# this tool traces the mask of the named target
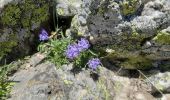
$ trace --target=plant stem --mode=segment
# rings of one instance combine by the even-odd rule
[[[93,55],[95,56],[99,56],[98,55],[89,49],[88,51]]]
[[[137,69],[137,71],[141,74],[153,85],[163,97],[164,94],[153,84],[147,76],[145,76],[145,73],[144,75],[142,71]]]

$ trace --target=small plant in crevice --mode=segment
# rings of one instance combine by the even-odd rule
[[[39,36],[40,39],[38,40],[42,41],[38,48],[39,51],[44,53],[47,55],[47,59],[51,61],[57,65],[59,67],[60,67],[64,64],[74,63],[74,66],[82,68],[88,66],[92,71],[96,71],[98,68],[98,67],[102,65],[99,58],[98,59],[98,55],[91,50],[91,46],[88,40],[85,38],[75,39],[70,37],[65,37],[62,32],[59,31],[59,30],[50,36],[48,36],[48,34],[43,28]],[[57,36],[54,38],[52,37]]]
[[[12,87],[14,84],[14,82],[12,82],[8,81],[8,75],[7,75],[9,71],[11,66],[9,65],[3,65],[5,66],[0,66],[0,100],[5,100],[11,95],[9,95],[11,91]]]

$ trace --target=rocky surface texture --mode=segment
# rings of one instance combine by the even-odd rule
[[[127,69],[148,69],[152,67],[162,67],[160,63],[167,61],[168,63],[170,60],[170,34],[169,30],[170,24],[170,0],[66,0],[63,2],[59,1],[56,7],[56,11],[59,16],[59,18],[64,16],[65,17],[72,16],[73,18],[71,24],[71,26],[66,32],[67,35],[71,35],[76,34],[86,36],[90,36],[91,43],[95,45],[97,49],[100,48],[105,51],[108,48],[114,51],[111,55],[105,58],[112,62]],[[170,67],[167,62],[166,67]]]
[[[39,30],[44,27],[47,28],[46,26],[49,26],[49,22],[48,21],[50,17],[50,14],[49,9],[51,6],[51,5],[50,1],[42,0],[34,1],[36,0],[13,0],[10,2],[9,3],[10,0],[1,0],[2,4],[2,8],[0,10],[0,63],[3,63],[3,60],[6,59],[6,61],[10,61],[17,58],[18,56],[22,57],[29,54],[33,51],[36,50],[36,46],[38,43],[38,35],[40,31]],[[5,4],[8,2],[9,2],[6,6]]]
[[[64,65],[60,68],[58,69],[57,70],[55,65],[49,62],[43,61],[44,57],[46,57],[42,54],[38,53],[31,57],[27,58],[29,60],[25,60],[24,63],[17,62],[13,63],[13,67],[16,68],[19,66],[19,70],[13,75],[9,78],[10,80],[15,82],[15,84],[12,90],[11,94],[11,98],[8,99],[11,100],[157,100],[161,98],[164,100],[169,100],[168,96],[170,95],[166,94],[161,97],[157,98],[155,98],[150,94],[155,92],[155,91],[151,84],[146,80],[137,78],[131,78],[120,76],[118,76],[116,72],[107,69],[103,67],[101,67],[99,72],[98,74],[94,73],[93,73],[89,70],[82,69],[81,71],[75,70],[70,63],[70,65]],[[168,78],[169,72],[166,73],[158,76],[157,75],[150,77],[150,81],[152,82],[157,81],[161,82],[161,85],[167,85],[160,89],[167,90],[167,92],[170,86],[169,82]],[[168,81],[165,81],[161,79],[165,77]],[[123,71],[123,70],[119,72],[120,73],[124,72]],[[158,77],[160,78],[155,78]]]
[[[81,69],[72,67],[72,64],[64,65],[59,68],[45,59],[45,55],[39,53],[27,58],[23,61],[18,61],[11,63],[12,68],[9,80],[15,83],[11,92],[11,97],[7,100],[170,100],[170,31],[170,0],[56,0],[56,20],[61,28],[63,28],[67,36],[73,36],[78,35],[83,36],[87,36],[94,48],[103,53],[104,54],[109,54],[101,59],[104,66],[99,68],[100,69],[98,73],[92,71],[84,68]],[[44,24],[48,18],[47,8],[50,7],[49,3],[44,0],[38,0],[38,3],[34,0],[26,0],[22,2],[13,2],[3,7],[0,13],[1,14],[0,21],[0,32],[2,33],[0,36],[0,58],[8,53],[12,51],[11,56],[16,57],[12,54],[24,54],[30,51],[31,43],[35,43],[36,37],[42,22]]]

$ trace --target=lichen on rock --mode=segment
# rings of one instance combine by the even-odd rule
[[[170,33],[166,32],[158,32],[158,34],[152,39],[155,41],[161,44],[168,44],[166,45],[170,44]]]
[[[121,11],[124,16],[130,15],[135,13],[138,9],[140,5],[140,0],[123,0],[123,3],[122,1],[120,5],[121,7]]]
[[[6,44],[6,46],[1,48],[4,54],[0,54],[1,57],[6,54],[11,52],[13,53],[10,53],[14,56],[7,56],[9,57],[13,57],[9,59],[13,59],[13,58],[26,55],[32,52],[32,47],[37,45],[38,41],[37,43],[38,37],[38,32],[43,23],[44,25],[42,26],[49,26],[47,21],[49,20],[50,15],[49,10],[51,2],[52,1],[40,0],[35,1],[33,0],[20,0],[16,1],[12,1],[5,5],[3,9],[1,9],[0,17],[1,15],[0,22],[1,26],[0,28],[1,32],[0,39],[0,44]],[[15,38],[15,40],[5,40],[2,38],[9,38],[10,34],[13,34]],[[12,54],[19,53],[21,54],[19,55],[14,55]],[[9,31],[5,32],[7,31],[5,30],[11,30]],[[15,51],[14,49],[13,47],[15,47]],[[37,39],[37,40],[33,40],[36,39]]]

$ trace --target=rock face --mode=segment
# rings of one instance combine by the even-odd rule
[[[49,19],[50,14],[49,10],[51,2],[50,1],[42,0],[37,1],[31,0],[14,0],[5,5],[2,6],[4,7],[0,9],[0,54],[0,60],[1,62],[4,58],[5,59],[8,61],[12,60],[20,56],[21,57],[25,56],[23,55],[27,55],[31,52],[36,49],[36,46],[38,42],[38,35],[40,31],[38,31],[42,28],[48,28],[45,26],[49,26],[49,22],[47,22]],[[0,1],[5,3],[10,0],[8,0],[2,0]]]
[[[96,100],[94,99],[101,100],[133,100],[131,99],[138,100],[157,100],[148,92],[152,91],[150,85],[148,85],[143,81],[139,79],[123,77],[121,76],[117,76],[114,72],[103,67],[100,68],[100,72],[98,74],[94,73],[93,73],[89,70],[85,70],[79,71],[74,69],[71,64],[69,65],[64,65],[60,68],[58,69],[57,70],[55,65],[49,62],[45,62],[41,61],[43,60],[45,56],[39,53],[37,53],[27,60],[21,65],[20,64],[20,69],[12,76],[9,79],[12,81],[16,82],[12,90],[11,94],[11,98],[7,99],[10,100],[80,100]],[[18,65],[14,63],[13,65]]]
[[[169,81],[170,77],[170,73],[168,72],[164,72],[166,73],[159,73],[155,75],[151,75],[153,76],[149,77],[149,80],[153,83],[155,87],[153,87],[152,91],[153,89],[153,93],[155,90],[158,91],[154,88],[156,87],[158,89],[164,92],[166,92],[170,93],[170,79]]]
[[[170,61],[170,34],[167,30],[170,25],[170,13],[169,0],[110,0],[83,0],[81,3],[79,0],[75,0],[80,3],[69,7],[70,3],[63,2],[67,5],[67,11],[66,9],[61,11],[61,5],[57,5],[56,10],[59,15],[68,16],[74,16],[72,20],[70,29],[66,30],[66,34],[77,34],[83,36],[90,36],[91,43],[94,44],[97,49],[101,48],[101,50],[106,50],[106,48],[113,49],[115,52],[110,56],[105,59],[109,59],[113,62],[120,62],[115,64],[119,65],[127,69],[147,69],[151,67],[160,67],[159,63],[165,61]],[[71,0],[64,0],[68,2]],[[68,9],[74,9],[75,10],[68,10]],[[123,58],[124,60],[119,61]],[[77,11],[76,13],[73,11]],[[80,5],[82,6],[75,6]]]

